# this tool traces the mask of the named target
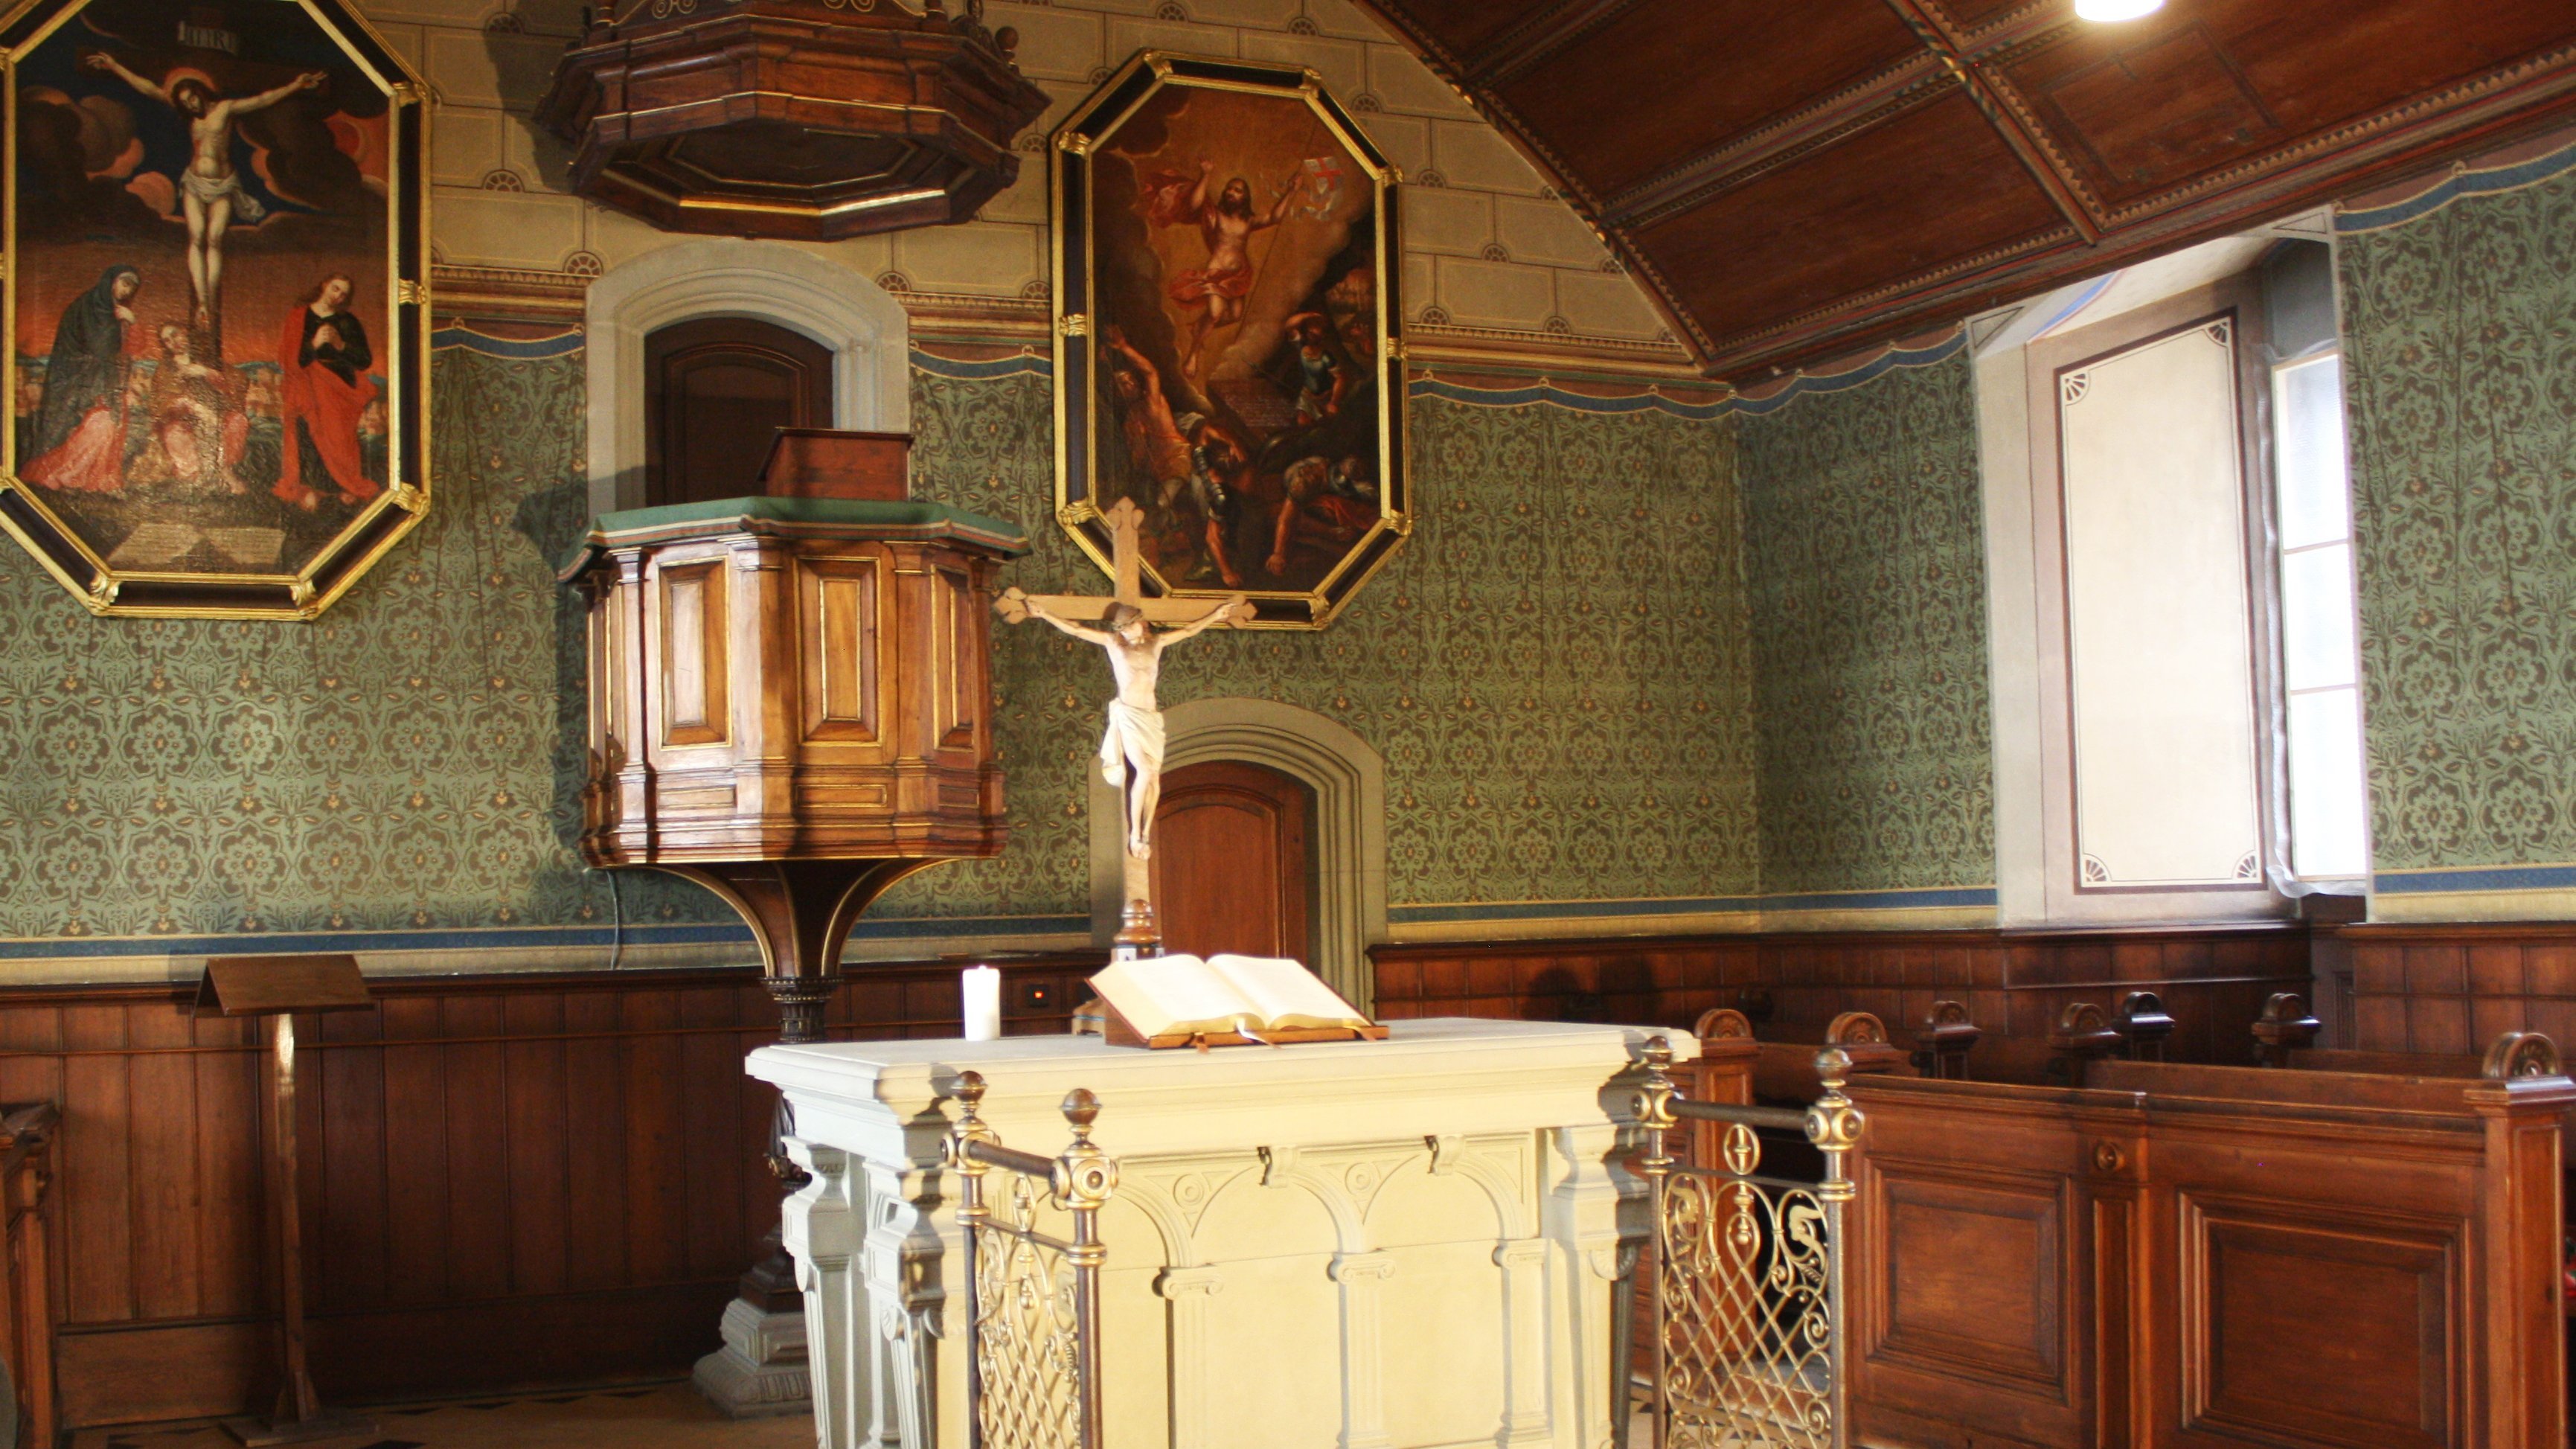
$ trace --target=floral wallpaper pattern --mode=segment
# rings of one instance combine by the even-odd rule
[[[548,564],[582,521],[582,358],[513,359],[446,347],[434,362],[438,504],[426,524],[327,616],[312,625],[91,619],[12,547],[0,559],[0,937],[223,934],[730,919],[711,896],[664,876],[585,872],[572,848],[580,758],[579,629]],[[1321,635],[1215,635],[1173,655],[1165,695],[1263,694],[1332,715],[1374,742],[1389,760],[1390,897],[1399,902],[1692,896],[1750,892],[1756,872],[1749,648],[1726,423],[1424,400],[1415,411],[1418,532],[1345,618]],[[1095,653],[1043,630],[999,628],[996,677],[1015,837],[1005,857],[926,872],[879,907],[887,915],[1081,915],[1089,909],[1083,786],[1107,677]],[[915,372],[920,491],[1027,525],[1040,550],[1012,571],[1025,587],[1103,586],[1050,526],[1049,383],[1036,374],[964,379]]]
[[[1333,627],[1318,633],[1212,633],[1168,656],[1164,702],[1224,694],[1278,699],[1332,717],[1370,741],[1387,758],[1389,899],[1396,904],[1678,897],[1750,893],[1756,886],[1750,671],[1728,425],[1650,413],[1603,415],[1547,405],[1498,408],[1420,397],[1411,410],[1418,525],[1411,539]],[[1015,843],[1001,860],[944,866],[900,887],[878,909],[887,915],[1088,912],[1087,824],[1081,809],[1108,676],[1096,651],[1047,630],[998,628],[995,670]],[[1107,585],[1050,524],[1049,383],[1037,374],[968,381],[915,372],[916,491],[1023,524],[1039,548],[1010,572],[1023,588],[1098,591]]]
[[[2382,871],[2576,860],[2576,329],[2576,176],[2524,190],[2463,201],[2400,227],[2343,237],[2340,250],[2375,864]]]
[[[609,886],[572,854],[579,723],[556,708],[566,678],[550,552],[578,526],[582,454],[580,357],[512,362],[444,349],[433,366],[438,501],[425,525],[315,624],[91,618],[13,546],[0,550],[0,937],[207,934],[573,923],[607,919]],[[665,877],[620,882],[627,918],[712,918],[713,898]]]
[[[1992,773],[1982,518],[1972,371],[1963,354],[1926,367],[1899,369],[1848,391],[1810,395],[1772,413],[1738,417],[1758,721],[1762,886],[1769,895],[1990,884],[1994,877]]]

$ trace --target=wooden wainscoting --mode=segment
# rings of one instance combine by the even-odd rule
[[[776,1217],[776,1187],[762,1161],[773,1095],[741,1072],[743,1054],[774,1037],[776,1013],[753,970],[381,979],[374,1008],[300,1020],[302,1195],[314,1379],[333,1401],[681,1371],[716,1344],[716,1318]],[[0,1100],[61,1104],[56,1215],[57,1358],[66,1426],[228,1413],[263,1405],[273,1390],[273,1336],[261,1173],[264,1056],[253,1019],[193,1019],[167,986],[0,991]],[[828,1013],[835,1037],[953,1036],[958,1029],[957,964],[854,967]],[[1062,1031],[1070,996],[1098,959],[1071,955],[1005,962],[1009,1030]]]
[[[2365,1051],[2465,1054],[2481,1052],[2503,1031],[2534,1030],[2548,1035],[2565,1051],[2576,1052],[2576,922],[2350,925],[2333,928],[2331,952],[2319,952],[2326,996],[2318,1007],[2334,1043]]]
[[[2156,991],[2178,1026],[2166,1049],[2173,1060],[2237,1064],[2251,1061],[2250,1025],[2272,992],[2311,992],[2310,930],[2301,924],[2071,932],[1941,931],[1821,933],[1375,946],[1377,1009],[1382,1018],[1457,1015],[1662,1024],[1686,1029],[1709,1006],[1739,1006],[1747,988],[1768,994],[1772,1015],[1756,1026],[1764,1039],[1814,1041],[1834,1015],[1854,1010],[1874,1012],[1901,1040],[1941,997],[1962,1000],[1986,1035],[1971,1062],[2035,1067],[2061,1010],[2072,1001],[2092,1001],[2112,1010],[2129,991]]]

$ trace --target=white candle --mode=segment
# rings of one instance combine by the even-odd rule
[[[988,965],[966,968],[962,974],[964,1038],[969,1041],[997,1041],[1001,1035],[1001,971]]]

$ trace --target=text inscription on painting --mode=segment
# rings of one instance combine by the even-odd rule
[[[22,11],[6,32],[13,111],[8,329],[15,362],[7,519],[63,579],[103,608],[311,613],[347,584],[427,505],[419,468],[423,261],[417,191],[423,104],[407,74],[353,15],[319,3],[91,0]]]

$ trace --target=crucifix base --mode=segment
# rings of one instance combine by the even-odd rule
[[[1153,906],[1147,900],[1131,898],[1122,911],[1122,927],[1112,940],[1111,960],[1134,960],[1163,955],[1160,930]]]

